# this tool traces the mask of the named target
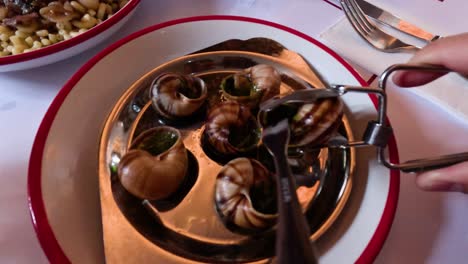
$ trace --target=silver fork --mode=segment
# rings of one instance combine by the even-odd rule
[[[386,33],[376,26],[373,22],[369,20],[357,3],[353,0],[340,0],[340,3],[345,14],[348,20],[353,27],[363,39],[376,48],[382,51],[387,52],[391,52],[412,51],[419,50],[419,48],[413,45],[408,44]]]

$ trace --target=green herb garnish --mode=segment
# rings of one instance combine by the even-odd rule
[[[172,147],[176,142],[179,136],[171,131],[158,131],[144,139],[138,144],[136,148],[144,150],[148,152],[152,155],[155,156],[160,154]]]

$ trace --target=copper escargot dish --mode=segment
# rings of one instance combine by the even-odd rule
[[[238,51],[217,51],[194,54],[178,58],[159,66],[137,80],[120,98],[106,121],[101,138],[99,159],[101,203],[115,206],[115,214],[121,214],[137,234],[152,244],[183,259],[213,263],[252,262],[274,257],[275,226],[277,217],[275,171],[270,155],[261,143],[261,127],[258,119],[289,118],[291,136],[288,151],[291,169],[298,178],[297,194],[311,231],[311,239],[318,239],[335,221],[345,204],[350,191],[355,157],[351,149],[330,150],[324,146],[331,137],[337,134],[352,139],[344,105],[340,98],[323,99],[311,104],[286,103],[267,117],[258,117],[259,104],[274,97],[279,97],[299,89],[318,89],[322,84],[287,61],[263,54]]]

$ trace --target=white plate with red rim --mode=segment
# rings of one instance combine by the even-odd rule
[[[85,64],[68,82],[53,101],[40,126],[33,147],[30,160],[28,182],[31,215],[38,238],[50,262],[64,262],[103,263],[105,258],[98,181],[98,155],[99,141],[104,122],[116,101],[132,83],[154,68],[167,61],[229,39],[247,39],[255,37],[265,37],[275,40],[306,58],[329,82],[354,85],[366,85],[365,81],[341,58],[331,50],[316,40],[293,29],[270,22],[251,18],[230,16],[204,16],[180,19],[152,26],[135,33],[108,47]],[[353,189],[346,205],[335,223],[318,241],[321,263],[368,263],[373,261],[379,252],[391,227],[396,208],[399,189],[399,172],[389,170],[377,162],[374,149],[357,149],[356,169],[353,181]],[[361,136],[369,119],[376,118],[375,99],[366,95],[348,94],[342,97],[350,110],[348,115],[355,137]],[[167,263],[164,256],[169,254],[156,247],[134,248],[122,238],[122,242],[117,244],[135,252],[131,259],[118,259],[123,262],[141,262],[139,258],[156,253],[159,263]],[[391,161],[399,162],[395,141],[391,138],[388,149]],[[113,256],[106,256],[107,261],[114,262]],[[118,250],[114,248],[106,251]]]
[[[83,33],[69,39],[58,42],[49,46],[47,46],[28,52],[0,57],[0,72],[5,72],[21,70],[33,68],[46,65],[69,58],[78,54],[97,45],[108,38],[124,25],[130,18],[133,14],[141,0],[129,0],[125,5],[113,15],[107,19],[93,27]]]

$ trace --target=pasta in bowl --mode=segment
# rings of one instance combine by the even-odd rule
[[[0,72],[32,68],[55,62],[75,55],[101,42],[121,27],[133,13],[140,0],[14,0],[1,0],[0,5]]]

